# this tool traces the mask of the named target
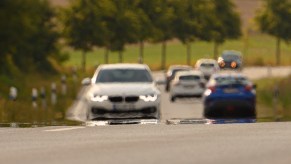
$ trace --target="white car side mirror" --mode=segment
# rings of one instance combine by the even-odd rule
[[[87,86],[91,84],[91,78],[84,78],[81,83],[82,85]]]

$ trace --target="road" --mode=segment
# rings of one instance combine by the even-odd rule
[[[176,118],[183,119],[187,118],[202,119],[202,105],[200,99],[193,99],[179,100],[175,103],[170,103],[168,94],[163,92],[162,97],[162,121],[157,124],[138,125],[140,124],[128,125],[90,126],[78,126],[70,127],[66,126],[58,127],[28,128],[0,128],[0,163],[11,164],[17,163],[28,164],[40,163],[49,164],[60,163],[64,164],[91,163],[185,163],[214,163],[218,164],[246,163],[270,163],[289,164],[291,160],[291,122],[276,122],[262,123],[240,124],[216,124],[212,125],[200,124],[186,124],[170,125],[166,124],[166,120]],[[68,117],[85,121],[85,113],[83,109],[83,101],[78,101],[68,113]],[[249,77],[253,79],[269,75],[267,68],[265,69],[258,69],[255,77]],[[254,68],[244,69],[244,73],[254,74]],[[154,73],[157,78],[162,77],[162,73]],[[287,73],[279,69],[280,76]],[[272,70],[272,76],[277,75],[273,69]],[[82,93],[79,98],[81,100]]]
[[[40,164],[55,164],[106,163],[138,163],[142,164],[147,163],[208,163],[225,164],[242,163],[289,164],[291,160],[291,123],[257,123],[253,124],[235,124],[213,125],[167,125],[163,124],[155,125],[119,125],[87,127],[56,127],[34,128],[0,128],[0,163],[11,164]]]

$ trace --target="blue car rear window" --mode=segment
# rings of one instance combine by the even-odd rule
[[[247,79],[244,77],[238,77],[227,76],[223,77],[217,77],[215,78],[216,84],[217,85],[223,85],[238,84],[245,85],[249,83]]]

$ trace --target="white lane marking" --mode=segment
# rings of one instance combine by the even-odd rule
[[[46,132],[56,132],[67,131],[71,130],[82,129],[86,127],[72,127],[70,128],[65,128],[57,129],[43,130]]]

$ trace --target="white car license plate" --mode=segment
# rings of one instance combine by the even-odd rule
[[[196,86],[194,85],[186,85],[188,86],[184,86],[184,88],[194,88]]]
[[[134,109],[135,108],[134,104],[114,104],[113,107],[113,109],[120,110],[125,110]]]

